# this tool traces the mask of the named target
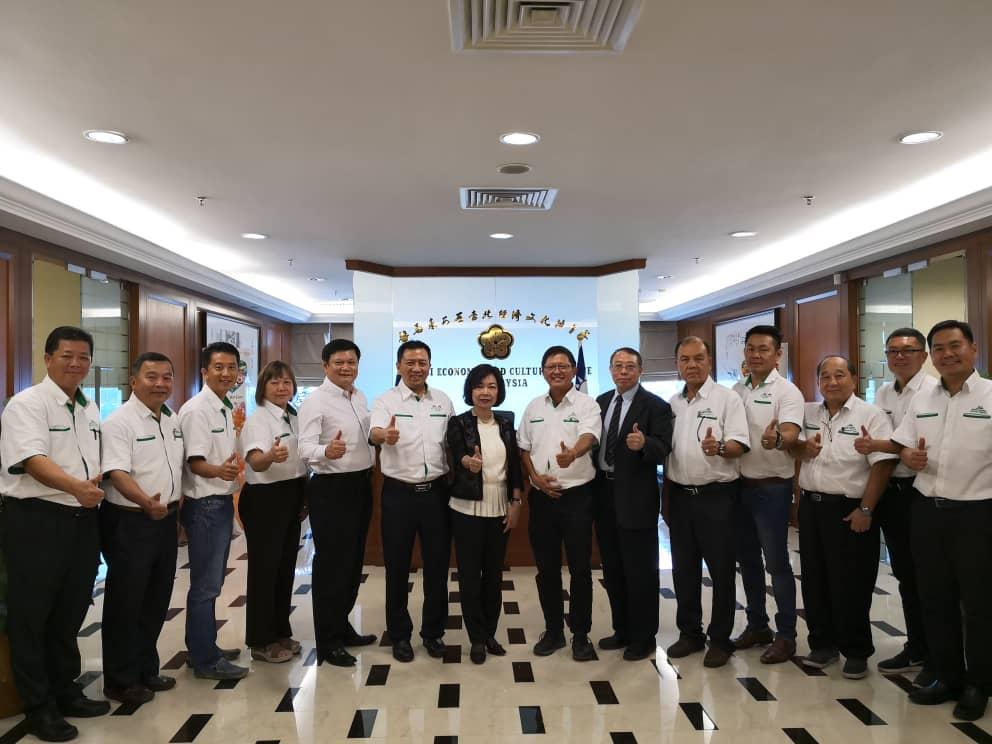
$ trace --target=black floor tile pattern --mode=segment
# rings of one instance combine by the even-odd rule
[[[520,610],[518,602],[514,601],[507,601],[503,603],[503,610],[504,614],[509,615],[516,615],[520,614]]]
[[[460,685],[456,683],[440,683],[437,704],[438,709],[445,708],[458,708],[460,704]]]
[[[228,679],[226,680],[220,680],[215,684],[213,689],[218,690],[228,690],[235,689],[241,680],[239,679]]]
[[[215,622],[216,630],[219,630],[218,631],[228,622],[227,619],[217,619]]]
[[[445,622],[445,630],[460,630],[463,626],[463,619],[461,615],[449,615]]]
[[[975,722],[953,722],[951,725],[963,734],[978,744],[992,744],[992,734],[978,726]]]
[[[390,665],[386,664],[374,664],[370,667],[366,682],[366,686],[382,686],[386,685],[390,669]]]
[[[448,735],[446,736],[435,736],[433,740],[433,744],[458,744],[458,736]]]
[[[836,700],[866,726],[882,725],[886,725],[885,721],[871,710],[863,703],[859,700],[855,698],[841,698]]]
[[[447,645],[444,652],[443,661],[444,664],[456,664],[461,663],[462,649],[461,645],[455,644],[457,645]]]
[[[702,576],[701,581],[704,586],[712,588],[713,584],[712,579],[707,576]]]
[[[661,596],[666,599],[675,599],[675,594],[672,588],[665,587],[661,587],[660,592]]]
[[[501,590],[506,591],[514,591],[515,589],[513,580],[501,580]]]
[[[700,703],[694,702],[679,703],[679,706],[694,728],[698,731],[707,731],[718,730],[717,725],[708,714]]]
[[[76,682],[82,690],[83,689],[90,685],[102,676],[102,672],[96,671],[88,671],[77,677]]]
[[[526,644],[525,632],[523,628],[508,628],[507,631],[508,643],[512,645],[519,645]]]
[[[521,706],[518,708],[521,727],[522,734],[545,734],[546,732],[543,717],[540,706]]]
[[[27,727],[28,728],[26,721],[23,720],[0,736],[0,744],[15,744],[28,735]]]
[[[177,670],[182,668],[186,662],[187,656],[188,656],[187,651],[183,650],[178,652],[166,662],[160,666],[162,670]]]
[[[165,620],[168,621],[173,620],[177,616],[184,611],[185,608],[181,607],[174,608],[169,608],[166,614]]]
[[[775,697],[756,677],[737,677],[738,681],[751,695],[755,701],[763,702],[776,701]]]
[[[783,733],[795,744],[818,744],[817,740],[804,728],[784,728]]]
[[[350,727],[347,733],[347,738],[371,738],[374,728],[377,715],[377,710],[373,709],[360,709],[355,711],[355,713]]]
[[[678,668],[668,659],[665,664],[674,671],[676,675],[676,679],[682,679],[681,675]],[[658,666],[658,663],[656,659],[651,659],[650,662],[655,669],[659,676],[663,676]]]
[[[598,705],[618,705],[619,701],[609,681],[590,681],[590,685]]]
[[[789,660],[808,676],[813,677],[820,677],[827,676],[827,673],[822,669],[807,667],[802,664],[802,657],[794,656]]]
[[[116,709],[112,711],[110,715],[115,716],[129,716],[134,714],[138,709],[142,707],[143,703],[121,703]]]
[[[392,642],[388,632],[384,631],[381,637],[378,645],[381,647],[392,647]]]
[[[227,567],[225,570],[225,577],[228,576],[236,570],[234,567]]]
[[[235,560],[242,561],[247,561],[248,559],[248,554],[246,551]]]
[[[906,633],[902,631],[885,621],[875,621],[871,621],[871,625],[881,630],[890,636],[897,637],[905,637]]]
[[[449,604],[456,604],[460,603],[460,592],[456,591],[450,591],[449,594],[449,598],[448,600]]]
[[[310,592],[312,587],[311,584],[301,584],[294,592],[295,595],[304,595]]]
[[[188,718],[170,740],[170,744],[191,744],[207,724],[211,718],[213,714],[193,714]]]
[[[530,662],[522,661],[514,661],[512,664],[513,675],[515,683],[534,683],[535,679],[532,666]]]
[[[632,732],[611,732],[610,734],[611,744],[637,744],[637,740]]]
[[[232,600],[228,607],[231,608],[236,608],[245,606],[247,602],[247,595],[241,595]]]
[[[288,688],[275,709],[275,713],[291,713],[295,712],[293,701],[300,688]]]
[[[94,622],[82,628],[78,633],[78,637],[88,637],[92,635],[100,630],[102,624],[98,622]]]
[[[316,663],[317,653],[315,648],[309,651],[304,660],[303,665],[304,667],[308,667],[312,666]]]
[[[915,689],[911,681],[901,674],[887,674],[881,676],[890,681],[905,692],[908,693]]]

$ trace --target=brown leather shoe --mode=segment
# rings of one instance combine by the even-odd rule
[[[748,649],[760,645],[767,645],[772,643],[775,639],[773,632],[767,627],[760,630],[745,629],[733,642],[735,649],[740,650]]]
[[[771,645],[764,651],[760,658],[761,663],[766,664],[776,664],[788,661],[795,655],[796,649],[796,644],[794,640],[780,637],[775,639]]]

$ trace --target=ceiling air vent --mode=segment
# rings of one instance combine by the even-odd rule
[[[622,52],[638,19],[643,0],[448,0],[453,49],[459,52],[492,51],[543,54],[601,53]]]
[[[460,200],[461,208],[467,210],[515,210],[534,211],[549,210],[552,206],[559,190],[552,188],[506,188],[462,187],[460,191]]]

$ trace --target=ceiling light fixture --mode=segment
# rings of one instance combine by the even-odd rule
[[[736,231],[729,233],[730,237],[737,238],[746,238],[755,237],[758,233],[754,231],[744,231]]]
[[[671,279],[672,275],[665,274],[661,274],[656,276],[656,279],[662,280]]]
[[[935,130],[925,131],[913,132],[902,135],[898,138],[900,143],[909,145],[930,143],[943,138],[943,132]]]
[[[530,172],[532,169],[530,165],[523,163],[508,163],[499,166],[497,170],[499,173],[507,175],[520,175]]]
[[[498,233],[493,233],[489,235],[490,238],[499,240],[503,240],[510,239],[514,237],[514,235],[510,233],[506,233],[496,232]]]
[[[530,145],[538,142],[540,138],[538,134],[527,132],[509,132],[501,135],[499,139],[503,144],[519,146]]]
[[[326,278],[325,277],[315,276],[310,276],[308,281],[317,282],[325,282]]]
[[[245,232],[247,233],[242,233],[241,237],[246,239],[253,240],[264,240],[268,238],[268,236],[264,234],[251,232]]]
[[[125,144],[130,140],[124,133],[113,130],[104,130],[94,129],[84,131],[83,135],[87,140],[103,144]]]

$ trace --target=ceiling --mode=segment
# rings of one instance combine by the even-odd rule
[[[830,3],[796,0],[686,2],[646,0],[622,54],[454,53],[446,0],[340,0],[169,2],[6,0],[0,35],[0,223],[36,233],[66,233],[60,242],[229,296],[293,321],[339,316],[352,292],[346,257],[393,265],[596,265],[642,256],[641,298],[647,317],[672,318],[940,234],[987,224],[992,217],[992,6],[984,0],[840,0]],[[468,212],[459,207],[460,186],[554,187],[560,191],[548,212]],[[124,147],[93,144],[80,135],[92,127],[121,130],[132,138]],[[945,138],[930,145],[900,146],[897,135],[921,129],[942,129]],[[538,132],[542,140],[529,148],[502,145],[497,136],[512,129]],[[495,169],[507,161],[531,164],[527,175],[503,176]],[[732,240],[729,231],[757,230],[755,238]],[[269,234],[267,241],[244,241],[246,230]],[[490,240],[496,231],[514,233],[513,240]]]

